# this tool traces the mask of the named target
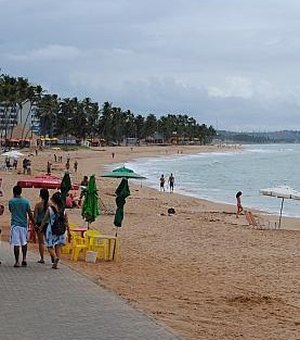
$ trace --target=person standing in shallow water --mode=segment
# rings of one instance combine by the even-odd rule
[[[238,217],[241,213],[243,210],[242,204],[241,201],[242,192],[240,190],[239,193],[238,191],[236,195],[237,207],[236,218],[238,218]]]
[[[165,178],[163,173],[160,178],[160,191],[165,191]]]
[[[15,262],[14,267],[20,267],[19,257],[20,255],[20,246],[22,250],[22,254],[23,258],[21,264],[25,268],[27,265],[26,259],[27,251],[27,243],[28,221],[28,217],[35,226],[35,221],[32,213],[29,201],[21,196],[22,192],[22,188],[17,185],[13,187],[13,198],[9,200],[9,210],[11,213],[11,222],[10,239],[10,243],[14,246],[14,250]]]
[[[169,177],[169,184],[170,192],[173,192],[174,190],[174,183],[175,179],[172,173],[171,173]]]

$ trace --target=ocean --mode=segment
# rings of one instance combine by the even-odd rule
[[[242,202],[243,206],[252,209],[256,209],[278,215],[281,199],[264,196],[258,190],[281,185],[286,185],[300,192],[300,144],[273,144],[265,145],[244,145],[242,150],[235,150],[227,152],[201,153],[189,155],[178,154],[162,157],[137,159],[126,163],[125,166],[146,177],[142,184],[159,190],[159,179],[162,173],[168,178],[171,171],[175,178],[175,192],[220,203],[236,204],[235,195],[237,191],[243,191]],[[283,216],[295,216],[300,217],[300,201],[285,200]]]

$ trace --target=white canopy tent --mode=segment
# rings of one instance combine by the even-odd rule
[[[284,201],[286,199],[300,200],[300,192],[293,189],[287,186],[278,186],[278,187],[262,189],[260,191],[263,195],[272,197],[281,198],[281,202],[279,218],[278,227],[279,228],[281,227],[282,213],[283,213]]]
[[[12,151],[8,151],[1,154],[1,156],[5,157],[16,158],[24,156],[24,154],[17,150],[10,150]]]

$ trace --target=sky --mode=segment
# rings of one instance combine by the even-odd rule
[[[0,0],[0,64],[1,72],[15,76],[22,76],[63,98],[76,96],[81,99],[88,97],[102,105],[106,101],[125,110],[129,109],[135,114],[149,115],[186,114],[195,117],[200,124],[212,125],[216,128],[237,131],[270,131],[287,129],[300,130],[300,1],[295,0],[92,0]]]

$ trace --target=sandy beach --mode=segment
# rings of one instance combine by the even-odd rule
[[[284,218],[284,230],[256,230],[249,227],[244,216],[235,218],[235,205],[218,204],[173,193],[162,192],[136,184],[130,183],[131,196],[126,200],[124,224],[119,233],[121,240],[121,258],[119,262],[99,262],[95,264],[88,264],[82,261],[73,264],[66,255],[63,260],[77,270],[87,274],[100,285],[104,286],[114,291],[135,306],[172,328],[185,339],[299,339],[300,329],[300,298],[299,287],[300,277],[299,218]],[[71,167],[72,180],[79,183],[83,175],[95,174],[102,201],[106,207],[115,207],[114,192],[119,182],[117,179],[102,178],[107,163],[122,163],[135,158],[154,156],[162,157],[167,154],[176,154],[179,150],[185,153],[210,152],[215,151],[216,147],[158,147],[128,147],[102,148],[91,150],[69,151],[72,166],[75,159],[80,163],[76,175]],[[31,156],[33,175],[45,173],[48,159],[53,163],[53,174],[63,175],[67,152],[56,150],[44,150],[37,156]],[[8,236],[9,215],[7,207],[7,203],[11,195],[13,185],[26,175],[18,174],[21,170],[21,161],[17,171],[0,171],[3,182],[4,196],[1,200],[6,209],[1,221],[4,239]],[[91,225],[106,234],[114,234],[112,215],[103,214]],[[79,224],[83,224],[79,209],[68,210],[69,221]],[[38,201],[38,189],[23,189],[23,195],[31,200],[33,204]],[[267,223],[276,221],[277,217],[261,214],[261,218]],[[59,156],[63,156],[63,163],[54,163],[54,153]],[[176,214],[168,217],[167,210],[170,206],[176,210]],[[116,155],[112,159],[112,151]]]

